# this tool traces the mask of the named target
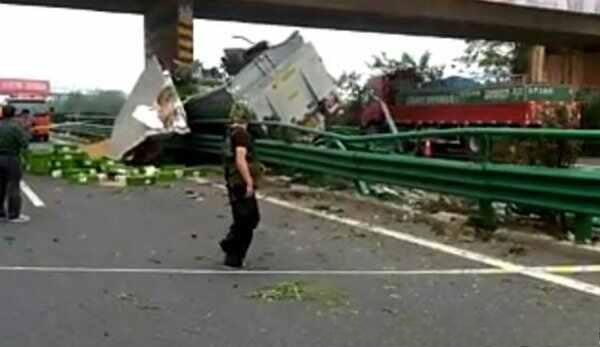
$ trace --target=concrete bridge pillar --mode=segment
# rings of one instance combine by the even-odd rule
[[[583,50],[556,48],[536,46],[531,49],[529,62],[530,66],[529,71],[529,78],[531,82],[543,82],[553,84],[567,84],[577,88],[586,87],[600,87],[600,48],[597,50]]]
[[[145,34],[145,46],[146,58],[156,55],[164,68],[173,71],[180,66],[188,66],[192,64],[194,59],[193,38],[193,16],[194,0],[157,0],[151,1],[145,12],[144,20]]]

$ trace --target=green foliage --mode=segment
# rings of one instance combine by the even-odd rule
[[[583,114],[583,128],[592,129],[600,129],[600,96],[597,96],[591,100],[585,107]]]
[[[399,59],[391,58],[384,51],[379,55],[372,56],[372,61],[367,63],[370,70],[369,76],[364,76],[356,72],[344,72],[336,82],[343,102],[346,115],[351,115],[358,111],[372,100],[370,88],[363,81],[367,81],[371,78],[402,73],[409,75],[413,78],[417,84],[428,83],[441,79],[443,77],[445,66],[441,65],[431,65],[431,52],[426,52],[419,57],[414,57],[404,52]],[[329,120],[327,125],[353,125],[354,118],[346,116],[339,119]]]
[[[203,64],[199,61],[195,61],[190,67],[183,67],[177,70],[174,75],[174,83],[180,98],[182,101],[194,95],[224,84],[227,77],[226,72],[221,68],[205,68]]]
[[[98,114],[117,115],[124,104],[127,98],[126,94],[121,91],[113,90],[97,90],[90,92],[75,91],[55,99],[52,105],[55,109],[55,113],[60,114],[79,114],[83,113],[94,114]]]
[[[431,65],[431,52],[427,51],[417,59],[406,53],[402,53],[400,60],[388,57],[386,53],[382,52],[379,56],[373,56],[373,62],[368,63],[369,68],[377,75],[388,75],[397,73],[410,71],[414,72],[417,83],[429,83],[441,79],[444,73],[445,67],[444,65]]]
[[[344,72],[338,79],[336,82],[341,98],[344,102],[348,111],[355,111],[359,109],[368,97],[368,92],[366,86],[361,81],[362,75],[356,72]]]
[[[527,70],[528,58],[527,54],[529,46],[517,43],[499,41],[477,40],[468,40],[466,49],[463,55],[456,61],[463,64],[466,69],[476,68],[481,71],[480,77],[482,80],[494,83],[499,83],[509,81],[512,75],[522,74]]]
[[[585,106],[582,117],[582,127],[588,129],[600,129],[600,95],[595,96],[590,98],[590,99]],[[595,156],[600,156],[600,143],[585,143],[584,150],[586,155]]]
[[[580,141],[567,140],[550,140],[541,138],[539,139],[526,139],[514,140],[508,139],[496,141],[492,150],[492,160],[496,162],[525,165],[565,168],[571,166],[576,163],[578,158],[581,153],[581,145]],[[571,105],[546,105],[541,114],[544,128],[555,128],[570,129],[578,127],[578,122],[574,112],[579,112]]]

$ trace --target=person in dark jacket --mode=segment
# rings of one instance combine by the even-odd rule
[[[5,219],[12,223],[27,223],[30,219],[28,216],[21,214],[22,200],[20,190],[20,184],[22,177],[22,169],[21,156],[23,151],[27,149],[29,141],[29,136],[15,118],[15,108],[11,106],[4,106],[2,110],[2,118],[0,118],[0,218]]]
[[[260,171],[254,154],[250,135],[247,130],[247,125],[253,114],[249,108],[241,103],[237,103],[232,107],[231,116],[233,123],[230,129],[225,148],[225,175],[230,203],[233,216],[233,223],[228,234],[220,243],[221,249],[226,253],[224,265],[235,268],[241,268],[253,238],[253,234],[260,221],[260,214],[255,192],[257,186],[256,182]]]

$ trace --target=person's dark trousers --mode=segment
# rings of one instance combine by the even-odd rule
[[[241,267],[245,258],[253,238],[253,234],[260,221],[260,215],[257,201],[255,196],[250,197],[246,197],[246,190],[245,186],[235,186],[228,189],[229,196],[233,217],[233,223],[227,236],[220,243],[221,247],[226,254],[226,265]]]
[[[0,155],[0,216],[4,215],[10,219],[15,219],[20,216],[22,204],[20,189],[20,182],[22,178],[22,171],[20,159],[16,156],[10,155]]]

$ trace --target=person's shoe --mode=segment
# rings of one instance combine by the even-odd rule
[[[224,253],[229,254],[227,253],[232,253],[233,249],[231,247],[229,242],[227,242],[227,240],[223,239],[225,240],[220,241],[219,244],[220,247]]]
[[[227,254],[225,258],[224,265],[228,267],[239,269],[243,268],[243,261],[241,257],[229,254]]]
[[[8,219],[9,223],[20,224],[28,223],[31,219],[29,216],[23,214],[18,217],[13,219]]]

